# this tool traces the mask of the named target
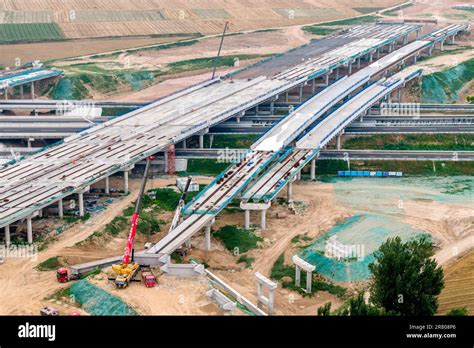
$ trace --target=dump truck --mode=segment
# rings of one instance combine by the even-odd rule
[[[78,279],[78,275],[74,275],[69,272],[68,268],[62,267],[58,269],[57,270],[56,275],[58,282],[63,283],[69,282],[69,281]]]
[[[146,267],[142,267],[142,281],[147,288],[150,288],[155,286],[156,284],[156,278],[150,268]]]

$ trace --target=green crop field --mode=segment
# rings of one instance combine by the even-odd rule
[[[58,25],[54,23],[35,23],[13,24],[10,23],[6,24],[0,24],[0,43],[27,42],[39,41],[60,40],[64,39],[64,35]]]

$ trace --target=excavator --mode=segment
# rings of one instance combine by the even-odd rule
[[[140,213],[144,194],[151,162],[155,157],[150,155],[147,159],[145,170],[138,197],[135,205],[135,209],[132,217],[130,229],[123,257],[121,263],[112,265],[112,269],[116,274],[114,281],[117,288],[126,288],[135,277],[140,269],[140,265],[134,261],[134,240],[136,232]]]

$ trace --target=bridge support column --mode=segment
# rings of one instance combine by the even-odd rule
[[[403,38],[403,45],[407,45],[408,43],[408,35],[405,35]]]
[[[339,67],[337,67],[336,70],[336,78],[335,76],[336,80],[339,78]]]
[[[11,243],[11,242],[10,225],[8,225],[4,227],[5,233],[5,245],[8,247]]]
[[[452,35],[451,38],[451,44],[455,44],[455,35]]]
[[[304,86],[302,85],[300,85],[299,88],[299,102],[301,103],[303,100],[303,90]]]
[[[79,213],[80,217],[83,217],[85,215],[84,202],[84,193],[88,192],[90,189],[90,187],[86,187],[86,188],[79,192],[78,193],[78,197]]]
[[[400,87],[397,91],[397,99],[399,103],[401,103],[402,97],[402,90]]]
[[[250,210],[254,210],[261,211],[261,229],[265,229],[266,227],[266,211],[270,208],[271,204],[271,202],[261,203],[254,203],[246,202],[242,201],[240,204],[240,208],[244,210],[245,212],[245,228],[248,229],[250,228]]]
[[[287,90],[285,93],[285,103],[288,103],[289,101],[289,93]]]
[[[295,286],[300,287],[301,283],[301,270],[305,271],[307,272],[306,283],[306,287],[305,291],[308,293],[312,293],[312,274],[315,269],[315,266],[310,264],[302,259],[296,255],[292,256],[292,260],[295,265]]]
[[[266,214],[267,210],[266,209],[262,209],[261,212],[261,222],[260,226],[262,230],[266,229]]]
[[[34,82],[31,82],[31,99],[35,99],[34,86]]]
[[[311,161],[311,168],[310,177],[312,181],[316,179],[316,161],[317,160],[313,159]]]
[[[328,72],[325,76],[325,86],[328,86],[329,84],[329,74]]]
[[[358,57],[357,60],[357,68],[360,69],[361,65],[361,57]]]
[[[293,186],[292,188],[293,183],[291,180],[289,183],[288,181],[287,188],[287,203],[289,204],[292,200],[292,196]]]
[[[60,219],[61,217],[61,220],[64,216],[63,203],[63,199],[60,199],[58,202],[58,215]]]
[[[110,177],[106,177],[105,180],[105,194],[108,195],[110,194]]]
[[[274,296],[274,291],[277,287],[277,284],[273,282],[258,272],[255,274],[257,283],[258,306],[259,308],[263,305],[266,305],[268,309],[268,314],[271,315],[273,314]],[[265,296],[264,291],[265,288],[268,289],[268,297]]]
[[[28,216],[26,220],[27,224],[27,240],[28,244],[32,244],[33,242],[32,224],[32,216]]]
[[[79,212],[79,216],[82,217],[84,216],[84,199],[83,194],[81,191],[78,195]]]
[[[211,226],[206,226],[205,229],[205,249],[206,251],[210,251],[211,249]]]
[[[38,215],[41,219],[43,216],[43,211],[44,210],[40,209],[38,211]]]
[[[373,62],[373,53],[370,53],[369,56],[369,61],[370,63]]]
[[[4,91],[4,99],[7,100],[8,100],[8,88],[5,88]]]
[[[301,171],[300,169],[297,173],[296,178],[296,180],[301,181]]]
[[[341,148],[341,140],[342,132],[338,134],[337,137],[336,142],[336,146],[337,150],[340,150]]]
[[[248,209],[245,210],[245,215],[244,228],[248,230],[249,228],[250,230],[250,210]]]
[[[440,41],[440,50],[443,51],[444,51],[444,40]]]
[[[352,63],[349,63],[348,70],[348,74],[351,75],[352,73]]]
[[[23,99],[24,97],[24,89],[23,85],[20,85],[20,99]]]
[[[381,58],[380,57],[380,48],[377,48],[376,51],[377,59]]]
[[[205,135],[201,134],[199,136],[199,148],[202,149],[204,148],[204,136]]]
[[[210,142],[209,146],[211,149],[213,144],[214,138],[214,134],[210,134],[209,137],[209,142]]]
[[[270,115],[274,115],[274,108],[275,102],[273,99],[270,103]]]
[[[129,193],[129,172],[130,171],[126,170],[124,172],[124,193],[127,194]]]
[[[187,149],[187,142],[185,138],[182,142],[182,147],[183,149]]]

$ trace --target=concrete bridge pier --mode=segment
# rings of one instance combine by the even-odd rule
[[[110,177],[107,176],[105,179],[105,194],[108,195],[110,194]]]
[[[315,266],[310,264],[302,259],[296,255],[292,256],[292,260],[295,265],[295,286],[296,286],[300,287],[301,279],[301,270],[307,272],[306,283],[306,287],[305,291],[308,293],[312,293],[312,274],[315,269]]]
[[[27,242],[28,244],[32,244],[33,242],[32,223],[32,216],[30,216],[26,218],[27,226]]]
[[[129,192],[129,175],[130,171],[134,168],[134,165],[132,165],[123,169],[124,177],[124,193],[126,196]]]
[[[11,242],[10,225],[8,225],[4,227],[5,233],[5,245],[8,247],[11,243]]]
[[[290,181],[287,185],[287,203],[289,204],[292,200],[292,182]]]
[[[215,218],[204,227],[205,237],[205,249],[206,251],[210,251],[211,249],[211,230],[212,226],[215,222]]]
[[[59,201],[58,199],[58,215],[61,220],[64,216],[63,204],[63,200],[62,197]]]
[[[311,162],[310,177],[311,181],[314,181],[316,178],[316,159],[312,159]]]
[[[272,315],[273,311],[274,301],[274,292],[277,287],[277,284],[258,272],[255,274],[257,283],[257,289],[258,303],[259,309],[263,305],[267,306],[269,316]],[[265,294],[265,289],[269,290],[268,291],[268,298]]]
[[[270,208],[271,204],[271,202],[260,203],[256,203],[246,202],[242,201],[240,204],[241,210],[242,208],[245,212],[245,217],[244,228],[249,230],[250,226],[250,211],[252,210],[256,210],[261,212],[261,217],[260,226],[261,230],[266,229],[266,213],[269,208]]]
[[[79,212],[79,216],[82,217],[85,215],[84,202],[84,193],[86,193],[90,191],[90,187],[87,187],[81,191],[78,192],[78,198]]]

